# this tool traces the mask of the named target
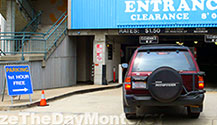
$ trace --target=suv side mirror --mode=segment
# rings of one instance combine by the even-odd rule
[[[128,68],[128,64],[127,63],[123,63],[122,66],[122,68],[126,68],[124,69]]]

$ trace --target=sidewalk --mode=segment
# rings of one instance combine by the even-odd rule
[[[51,101],[76,94],[80,94],[85,93],[97,91],[108,89],[117,88],[123,85],[121,84],[115,83],[117,84],[101,85],[80,85],[68,87],[52,89],[45,90],[45,96],[48,102]],[[41,97],[41,90],[37,90],[31,95],[32,101],[33,102],[30,102],[29,97],[29,95],[22,95],[20,100],[19,101],[19,96],[13,98],[13,104],[11,104],[11,97],[6,94],[5,95],[3,103],[1,100],[0,105],[0,110],[14,110],[22,108],[26,108],[36,106],[39,104]],[[1,97],[2,100],[2,94],[0,97]]]

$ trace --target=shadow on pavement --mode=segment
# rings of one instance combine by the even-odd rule
[[[146,107],[142,109],[140,109],[139,113],[143,112],[143,117],[140,117],[136,119],[130,120],[129,120],[130,122],[135,124],[136,125],[146,125],[146,124],[150,125],[154,125],[159,124],[157,125],[163,124],[167,124],[165,125],[172,124],[170,125],[183,124],[192,124],[197,123],[201,120],[196,119],[192,119],[187,116],[187,109],[184,107]]]

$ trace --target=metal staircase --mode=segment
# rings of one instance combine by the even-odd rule
[[[26,60],[26,56],[27,57],[38,55],[43,56],[43,59],[46,60],[48,59],[50,55],[54,52],[58,45],[62,42],[63,38],[65,38],[67,29],[67,12],[66,12],[62,14],[62,15],[51,27],[46,33],[38,33],[35,24],[37,24],[37,28],[39,24],[34,22],[38,22],[41,13],[40,13],[26,26],[22,32],[0,32],[0,46],[1,50],[7,55],[3,57],[7,59],[7,56],[20,56],[21,61],[22,60]],[[30,31],[28,29],[34,29]],[[1,56],[0,60],[3,58]]]

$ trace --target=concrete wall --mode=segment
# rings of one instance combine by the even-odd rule
[[[103,80],[102,66],[105,65],[106,65],[106,80],[109,82],[113,80],[113,66],[117,67],[116,68],[116,81],[118,78],[118,67],[119,63],[121,63],[120,51],[121,47],[121,43],[118,38],[119,32],[118,34],[118,30],[69,30],[68,33],[70,36],[74,36],[75,37],[79,35],[79,37],[94,36],[93,43],[92,47],[93,47],[92,53],[93,53],[94,72],[94,84],[102,85],[104,78]],[[106,47],[106,43],[114,44],[113,45],[113,58],[112,60],[108,60],[108,48]],[[97,59],[97,50],[99,55]],[[97,46],[100,46],[98,49]],[[82,70],[78,70],[79,72]],[[91,48],[86,48],[89,49]],[[80,58],[82,57],[77,57]]]
[[[90,81],[92,80],[91,77],[91,71],[93,60],[93,37],[78,37],[76,38],[77,46],[77,81],[82,82]]]
[[[47,88],[51,88],[67,86],[74,85],[76,84],[76,44],[77,43],[73,42],[73,39],[67,36],[56,50],[51,56],[46,63],[46,67],[45,68],[41,68],[41,63],[39,62],[31,62],[30,64],[32,75],[32,76],[36,76],[32,78],[34,83],[34,88],[36,89]]]
[[[34,89],[39,89],[52,88],[68,86],[75,85],[76,83],[76,42],[72,42],[74,41],[74,39],[70,37],[66,37],[60,45],[56,50],[51,56],[46,63],[46,67],[44,68],[40,67],[42,66],[41,61],[29,62],[28,65],[30,66],[33,86]],[[5,75],[4,77],[4,65],[0,65],[0,88],[2,92]]]
[[[95,65],[94,68],[94,84],[101,85],[102,85],[104,80],[103,73],[103,65],[106,65],[106,37],[104,32],[102,32],[99,30],[100,31],[96,32],[94,39],[93,56],[93,60]],[[97,59],[97,51],[99,51],[98,53],[99,55]]]
[[[5,78],[4,70],[4,66],[1,66],[0,64],[0,93],[1,95],[3,91],[3,87]]]
[[[4,19],[10,22],[10,19],[8,19],[8,16],[10,16],[14,15],[12,16],[16,18],[13,21],[13,22],[15,25],[15,30],[16,32],[20,32],[29,22],[30,21],[26,16],[23,11],[20,10],[20,8],[16,2],[16,0],[11,0],[14,2],[14,6],[13,4],[12,6],[7,4],[10,4],[11,1],[9,0],[1,0],[0,3],[0,11],[1,15],[5,18]],[[11,14],[7,12],[11,12],[11,8],[14,12],[11,13]]]
[[[6,21],[2,15],[0,13],[0,32],[5,32],[6,28]],[[0,47],[3,51],[3,44],[4,46],[3,42],[0,42]]]
[[[33,5],[33,7],[37,10],[41,10],[43,12],[41,20],[42,21],[42,25],[50,25],[54,24],[57,20],[67,9],[67,0],[34,0],[36,1],[32,1]]]
[[[15,30],[16,32],[20,32],[22,29],[23,31],[23,29],[31,20],[27,18],[27,17],[23,11],[20,11],[19,7],[18,7],[16,3],[15,14]]]

